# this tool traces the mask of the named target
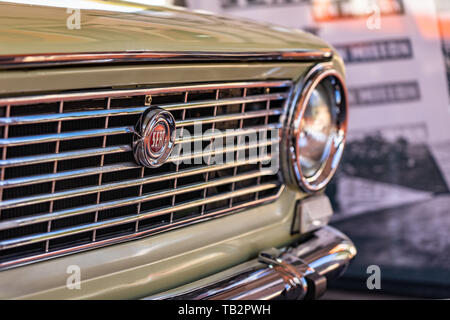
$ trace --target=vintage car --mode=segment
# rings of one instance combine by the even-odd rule
[[[311,34],[296,30],[215,16],[204,12],[191,12],[181,8],[152,6],[120,1],[83,1],[80,8],[65,8],[69,1],[0,1],[0,143],[1,147],[0,258],[0,299],[261,299],[310,299],[322,296],[329,281],[342,273],[356,253],[353,243],[343,234],[327,225],[333,211],[324,189],[337,169],[345,143],[348,113],[343,61],[332,47]]]

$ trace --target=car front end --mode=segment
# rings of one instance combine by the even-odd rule
[[[330,281],[342,273],[356,253],[353,243],[343,234],[328,225],[333,211],[324,189],[336,171],[345,145],[348,111],[343,62],[334,49],[316,37],[300,31],[236,20],[181,9],[108,1],[88,9],[1,2],[0,38],[4,44],[0,50],[0,142],[2,150],[0,220],[0,299],[309,299],[321,297]],[[81,24],[73,26],[78,14]]]

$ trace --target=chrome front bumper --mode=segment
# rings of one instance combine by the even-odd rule
[[[343,273],[351,260],[356,254],[356,248],[348,237],[331,227],[325,227],[314,232],[310,238],[294,246],[280,250],[273,249],[261,252],[258,258],[220,273],[176,289],[157,295],[149,297],[147,299],[169,299],[192,300],[206,299],[217,300],[281,299],[314,299],[320,297],[326,289],[329,280],[337,277]]]

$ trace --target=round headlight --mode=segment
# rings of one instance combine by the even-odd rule
[[[292,178],[293,182],[300,186],[305,191],[310,192],[322,189],[330,180],[334,174],[342,154],[346,135],[347,115],[347,102],[345,85],[340,75],[334,70],[330,68],[316,68],[308,75],[303,83],[301,92],[295,101],[291,111],[287,127],[288,153],[289,160],[288,167],[288,173]]]

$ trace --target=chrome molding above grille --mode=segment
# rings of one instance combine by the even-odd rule
[[[24,55],[0,56],[0,69],[14,69],[28,67],[39,67],[94,64],[103,64],[126,63],[137,62],[141,63],[158,62],[194,62],[198,63],[202,61],[208,62],[219,61],[241,61],[245,62],[254,61],[323,61],[331,59],[333,55],[333,51],[329,48],[324,47],[316,50],[294,50],[263,52],[188,52],[168,52],[146,51],[111,52],[83,53],[55,53]]]
[[[0,98],[0,147],[2,151],[0,159],[0,269],[158,233],[230,213],[249,206],[260,204],[276,199],[284,188],[277,169],[265,165],[269,161],[278,161],[278,134],[256,144],[241,144],[189,154],[172,154],[161,168],[144,168],[134,162],[131,145],[134,125],[142,112],[147,109],[146,96],[152,96],[152,105],[168,110],[175,116],[177,128],[191,129],[199,121],[208,133],[177,136],[176,145],[207,144],[219,139],[240,139],[249,134],[277,132],[282,128],[280,118],[284,113],[292,88],[291,81],[256,81],[117,90],[89,91]],[[209,164],[211,157],[267,149],[268,154],[216,164]],[[208,158],[208,163],[194,161]],[[226,131],[229,127],[237,130]]]

